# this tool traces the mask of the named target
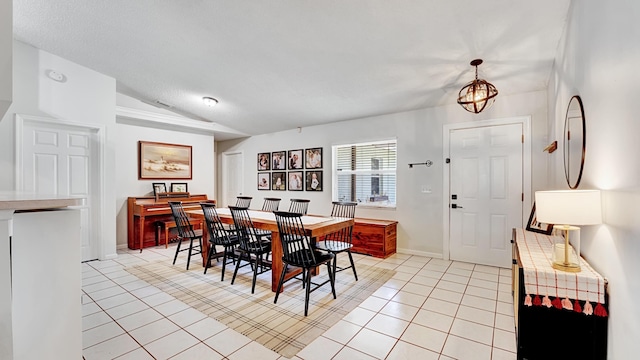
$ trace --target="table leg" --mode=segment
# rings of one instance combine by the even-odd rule
[[[280,276],[284,265],[282,261],[283,251],[279,233],[280,232],[272,231],[271,236],[271,243],[272,257],[271,262],[272,284],[272,291],[275,292],[276,291]],[[285,275],[285,281],[301,273],[302,272],[300,268],[290,269]]]

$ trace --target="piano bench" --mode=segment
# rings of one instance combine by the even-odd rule
[[[155,222],[156,227],[155,228],[155,235],[156,247],[159,243],[159,235],[161,228],[164,228],[165,240],[165,248],[168,248],[169,238],[169,230],[177,227],[176,222],[171,220],[162,221],[160,220]],[[189,219],[195,229],[203,229],[203,225],[202,220],[194,219]]]

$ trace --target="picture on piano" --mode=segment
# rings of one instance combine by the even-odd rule
[[[166,185],[165,183],[154,183],[156,182],[152,183],[153,188],[153,192],[154,196],[157,196],[158,194],[165,193],[167,192]]]

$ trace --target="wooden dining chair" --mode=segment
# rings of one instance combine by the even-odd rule
[[[302,215],[298,213],[274,211],[280,236],[283,252],[282,260],[284,265],[278,284],[273,304],[277,303],[278,297],[283,285],[286,273],[289,266],[301,268],[303,272],[302,280],[305,291],[305,306],[304,315],[307,316],[309,304],[309,294],[324,285],[330,283],[334,300],[336,299],[335,284],[335,277],[331,264],[335,257],[334,254],[317,250],[312,245],[310,237],[306,233],[302,221]],[[311,281],[312,275],[312,270],[323,264],[326,264],[329,279],[321,283],[315,283]],[[296,278],[292,277],[286,281]],[[310,285],[314,285],[313,289]]]
[[[171,209],[178,232],[176,252],[175,253],[173,261],[173,265],[175,265],[178,254],[184,251],[188,251],[186,269],[189,270],[190,261],[191,257],[202,253],[202,247],[203,229],[194,229],[180,201],[176,202],[168,202]],[[183,240],[189,240],[189,247],[181,250],[181,245]],[[194,247],[194,243],[197,239],[197,243]]]
[[[316,243],[316,248],[332,253],[336,255],[336,259],[333,264],[335,273],[351,268],[353,272],[356,282],[358,278],[351,251],[352,246],[352,241],[353,225],[349,227],[344,228],[336,232],[326,235],[323,240]],[[331,216],[334,217],[355,218],[355,211],[357,204],[356,202],[332,202],[332,209]],[[337,255],[345,251],[349,256],[350,266],[338,267],[337,264]]]
[[[235,231],[229,231],[224,228],[221,220],[216,210],[216,205],[213,203],[200,203],[202,208],[205,220],[206,228],[208,232],[210,245],[208,254],[207,255],[207,263],[204,270],[204,274],[206,274],[208,269],[211,265],[211,259],[216,253],[216,246],[223,246],[221,280],[224,281],[225,269],[229,259],[231,259],[235,264],[235,258],[234,251],[239,244],[239,240]],[[218,254],[215,260],[219,259],[220,254]]]
[[[309,199],[291,199],[290,202],[289,212],[292,212],[297,213],[302,215],[306,215],[308,210],[308,208],[310,201]]]
[[[231,283],[234,284],[239,268],[250,265],[253,271],[252,286],[252,295],[255,291],[255,286],[257,275],[271,270],[271,265],[265,262],[265,256],[271,252],[271,241],[263,241],[255,235],[255,228],[249,214],[248,208],[242,207],[229,206],[239,241],[238,251],[240,252]],[[243,265],[239,265],[243,259],[247,262]]]

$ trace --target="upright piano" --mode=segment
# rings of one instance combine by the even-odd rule
[[[185,196],[175,197],[166,197],[158,199],[152,196],[138,197],[128,197],[127,205],[128,209],[128,247],[131,249],[141,249],[141,243],[143,248],[157,245],[155,232],[157,221],[172,221],[173,218],[168,201],[181,201],[185,210],[201,209],[200,202],[207,201],[207,194],[201,195],[186,194]]]

